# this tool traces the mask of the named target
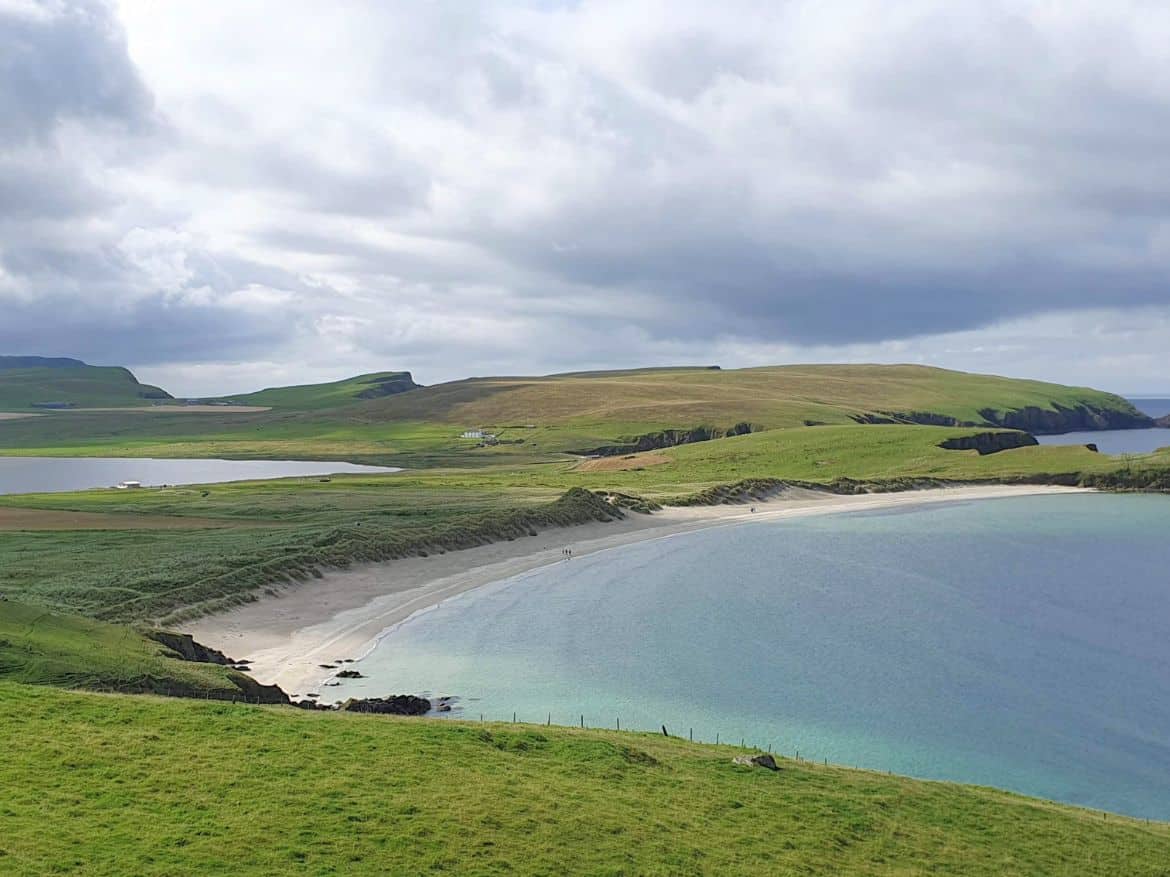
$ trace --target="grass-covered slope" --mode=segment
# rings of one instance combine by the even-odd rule
[[[263,406],[281,410],[311,410],[342,407],[366,400],[390,396],[417,388],[409,371],[365,374],[334,382],[316,384],[269,388],[255,392],[222,397],[221,401],[230,401],[249,406]]]
[[[8,600],[0,601],[0,680],[32,684],[128,692],[150,692],[180,696],[255,699],[258,691],[256,684],[231,668],[221,665],[181,660],[172,652],[132,628],[54,612]],[[5,873],[0,860],[0,873]]]
[[[128,407],[149,405],[154,400],[171,399],[170,395],[160,388],[140,383],[129,370],[118,367],[97,367],[66,360],[59,364],[28,367],[24,357],[14,367],[0,368],[0,411],[18,411],[41,410],[37,406],[48,404],[81,408],[94,407]],[[55,428],[60,431],[59,422]]]
[[[554,490],[462,488],[455,484],[409,482],[387,488],[387,481],[338,479],[329,483],[292,481],[213,486],[212,490],[182,488],[134,492],[143,496],[118,503],[113,491],[0,499],[58,509],[74,505],[108,509],[112,519],[145,503],[182,521],[186,512],[200,507],[208,514],[201,521],[218,518],[231,522],[264,516],[267,526],[208,529],[115,529],[60,531],[0,530],[0,590],[23,602],[109,620],[163,619],[170,621],[247,602],[264,586],[312,578],[316,570],[361,561],[380,561],[527,537],[542,529],[611,519],[620,514],[600,498],[579,488],[559,495]]]
[[[1007,414],[1032,408],[1047,412],[1086,409],[1143,421],[1143,416],[1121,397],[1095,390],[911,365],[801,365],[731,370],[707,368],[584,373],[533,378],[487,378],[467,380],[425,388],[408,396],[371,402],[364,406],[365,415],[374,420],[440,421],[471,426],[562,425],[610,433],[614,427],[636,430],[705,426],[730,427],[743,420],[758,428],[795,427],[811,422],[844,424],[863,419],[926,419],[924,415],[956,423],[994,425]]]
[[[13,875],[331,874],[590,875],[819,875],[891,877],[925,874],[1015,877],[1164,877],[1170,856],[1170,828],[979,788],[935,783],[782,759],[779,772],[733,765],[738,748],[695,744],[654,735],[535,726],[470,723],[300,712],[292,709],[69,692],[0,683],[0,790],[0,872]]]
[[[912,366],[835,365],[723,370],[692,368],[590,373],[527,378],[479,378],[415,389],[407,373],[387,373],[330,384],[277,389],[224,399],[273,408],[268,412],[207,414],[194,418],[165,411],[131,422],[118,413],[71,413],[67,430],[51,418],[31,418],[0,423],[0,453],[18,454],[333,459],[423,467],[539,462],[562,459],[564,453],[623,444],[667,431],[694,431],[701,427],[717,435],[746,424],[754,431],[818,424],[846,425],[858,422],[905,421],[936,424],[1000,424],[1041,432],[1153,423],[1120,397],[1094,390]],[[463,432],[474,428],[493,433],[498,444],[461,438]],[[410,391],[373,398],[368,395],[404,388]]]

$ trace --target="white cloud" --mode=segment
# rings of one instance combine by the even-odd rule
[[[1135,389],[1157,388],[1166,371],[1170,181],[1170,9],[1146,2],[843,2],[470,2],[173,4],[123,0],[116,9],[80,0],[35,13],[12,1],[0,5],[0,48],[11,47],[0,100],[0,300],[20,303],[0,330],[0,345],[37,353],[49,319],[65,352],[147,367],[206,393],[222,373],[267,375],[281,361],[287,376],[412,367],[427,381],[475,373],[717,360],[726,365],[793,359],[912,359]],[[126,340],[149,328],[150,343]]]

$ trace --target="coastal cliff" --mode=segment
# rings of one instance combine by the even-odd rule
[[[1002,411],[994,408],[982,408],[978,412],[983,422],[963,420],[951,416],[925,411],[900,412],[882,411],[861,413],[850,415],[855,422],[863,424],[907,424],[954,427],[991,426],[1024,431],[1036,435],[1060,434],[1070,432],[1149,428],[1156,425],[1155,421],[1124,401],[1112,408],[1084,403],[1069,408],[1053,402],[1050,408],[1030,406]]]
[[[421,385],[414,382],[410,371],[377,375],[362,381],[368,387],[354,394],[356,398],[364,400],[373,399],[390,396],[420,388]]]
[[[1155,425],[1155,421],[1131,406],[1108,408],[1084,404],[1069,409],[1054,403],[1050,410],[1031,406],[1002,412],[987,407],[978,413],[991,425],[1021,430],[1039,435],[1056,434],[1077,431],[1115,430],[1148,428]]]
[[[1155,426],[1163,428],[1170,428],[1170,414],[1155,421]]]
[[[669,429],[649,434],[619,439],[619,444],[607,445],[587,450],[568,452],[584,456],[612,456],[656,450],[715,439],[748,434],[753,431],[752,424],[741,421],[728,429],[700,426],[688,429]]]

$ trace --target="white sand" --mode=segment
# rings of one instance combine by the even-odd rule
[[[1026,485],[959,487],[895,493],[840,496],[796,489],[755,505],[755,514],[745,505],[669,508],[651,515],[630,514],[626,520],[546,530],[537,536],[420,558],[413,558],[328,572],[320,579],[282,589],[279,594],[221,614],[205,617],[185,627],[198,641],[252,663],[252,675],[261,682],[278,684],[291,694],[313,693],[332,672],[318,665],[359,657],[371,648],[380,633],[417,612],[465,591],[562,560],[561,549],[570,546],[575,557],[632,543],[722,525],[849,511],[872,510],[950,501],[1080,492],[1077,488]]]

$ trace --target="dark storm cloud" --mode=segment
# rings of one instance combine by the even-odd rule
[[[38,15],[0,9],[0,142],[17,143],[31,139],[48,140],[62,121],[73,120],[139,128],[149,123],[152,108],[150,96],[130,61],[112,9],[106,3],[72,0],[59,4],[46,4]]]

